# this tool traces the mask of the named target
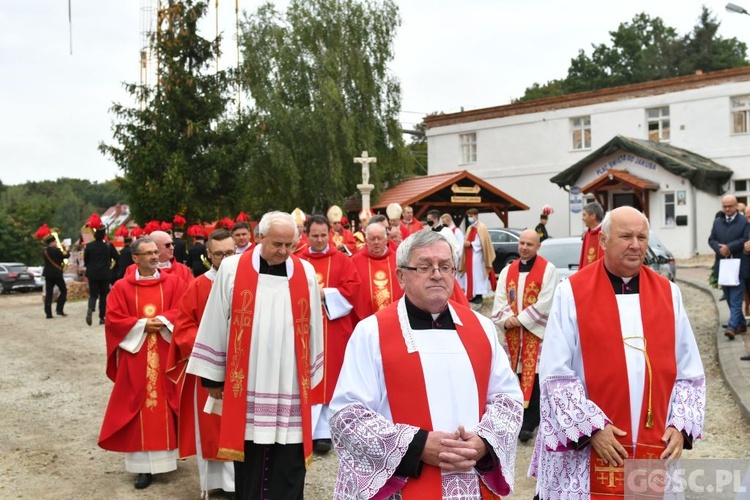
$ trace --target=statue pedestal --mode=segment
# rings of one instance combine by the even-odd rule
[[[359,184],[355,187],[360,191],[362,198],[362,210],[370,210],[370,194],[374,189],[374,185],[370,184]]]

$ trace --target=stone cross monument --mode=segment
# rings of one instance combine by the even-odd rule
[[[369,157],[369,156],[367,151],[363,151],[360,157],[355,157],[353,162],[361,164],[362,172],[362,183],[357,185],[357,187],[362,196],[362,210],[370,210],[370,194],[375,186],[369,183],[370,171],[370,163],[377,163],[377,157]]]

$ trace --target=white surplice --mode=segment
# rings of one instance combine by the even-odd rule
[[[370,316],[358,324],[348,344],[341,373],[330,406],[332,435],[340,463],[334,499],[371,498],[392,478],[410,443],[419,429],[410,425],[393,423],[384,378],[377,317]],[[501,354],[495,328],[489,319],[474,313],[479,319],[492,350],[492,365],[484,416],[478,420],[478,393],[470,360],[455,330],[411,330],[403,297],[398,304],[399,323],[409,350],[419,352],[433,427],[437,430],[453,432],[461,425],[486,439],[499,459],[499,470],[494,470],[512,490],[517,436],[520,428],[523,405],[517,377],[509,367],[507,356]],[[480,475],[474,470],[466,473],[443,473],[443,499],[478,499]],[[450,310],[455,325],[461,322],[452,306]]]
[[[546,330],[540,365],[540,411],[542,420],[528,474],[537,477],[537,492],[546,500],[589,498],[590,490],[590,445],[574,451],[575,443],[602,429],[609,421],[595,401],[587,399],[586,382],[579,336],[577,312],[570,282],[566,280],[557,287]],[[683,306],[679,288],[671,282],[672,300],[675,318],[675,354],[677,374],[670,401],[666,425],[675,427],[695,440],[701,437],[705,407],[705,381],[703,368],[692,329]],[[637,438],[646,374],[644,353],[636,349],[643,347],[643,339],[627,339],[624,345],[628,374],[633,443]],[[639,294],[621,295],[616,295],[623,337],[643,337]],[[589,376],[606,376],[606,374],[592,374]]]
[[[293,261],[290,257],[286,262],[287,277],[259,274],[256,292],[247,384],[247,406],[245,440],[261,444],[289,444],[302,442],[302,430],[295,350],[294,329],[289,283],[294,271]],[[234,285],[240,256],[225,257],[210,293],[186,372],[217,382],[223,382],[225,377]],[[311,389],[323,379],[323,345],[322,312],[319,289],[314,268],[308,262],[301,260],[305,272],[310,301],[309,359],[311,375]],[[257,272],[260,268],[261,244],[252,249],[252,265]]]

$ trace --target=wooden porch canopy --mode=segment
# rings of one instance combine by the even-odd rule
[[[403,182],[392,188],[382,192],[377,203],[372,206],[373,211],[383,211],[390,203],[398,203],[403,207],[409,205],[413,207],[415,217],[421,220],[430,209],[436,209],[443,213],[450,213],[458,226],[469,208],[475,208],[481,213],[495,213],[507,228],[509,211],[529,210],[529,207],[483,180],[463,169],[463,171],[416,177]]]
[[[611,169],[581,189],[584,194],[592,193],[595,197],[597,202],[601,204],[605,211],[610,211],[608,191],[630,191],[638,198],[644,215],[649,218],[649,200],[648,191],[655,191],[659,189],[659,184],[653,182],[634,175],[624,170]]]

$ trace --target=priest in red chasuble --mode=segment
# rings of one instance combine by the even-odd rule
[[[407,238],[398,248],[396,278],[405,292],[402,298],[358,323],[347,346],[342,370],[330,406],[332,436],[340,460],[334,499],[381,498],[410,500],[417,499],[477,500],[509,495],[513,490],[516,447],[523,409],[518,379],[511,369],[499,343],[495,327],[489,319],[449,299],[454,286],[456,260],[452,247],[440,232],[420,231]]]
[[[518,246],[519,258],[501,271],[498,281],[492,313],[492,319],[504,335],[506,349],[510,358],[510,364],[519,377],[524,398],[524,416],[519,438],[522,443],[531,439],[540,422],[538,363],[545,331],[555,289],[559,280],[556,267],[537,253],[540,246],[539,235],[533,230],[525,230],[520,234]]]
[[[604,212],[602,206],[596,202],[591,202],[584,206],[582,210],[582,219],[587,228],[583,235],[581,253],[579,265],[579,270],[601,258],[603,251],[599,243],[599,234],[601,230],[601,223],[604,216]]]
[[[192,273],[189,267],[177,261],[174,256],[174,244],[172,236],[165,232],[160,230],[151,232],[149,236],[156,242],[159,252],[159,268],[161,273],[174,275],[184,282],[184,288],[192,281],[193,277]]]
[[[105,327],[107,350],[107,376],[115,383],[106,409],[98,446],[111,451],[124,452],[126,471],[137,474],[134,487],[141,489],[151,485],[152,475],[176,470],[177,448],[177,417],[178,399],[177,388],[165,375],[168,351],[180,298],[184,289],[181,280],[160,270],[157,244],[149,236],[135,241],[131,247],[134,265],[129,268],[124,278],[116,282],[108,297]]]
[[[358,299],[359,303],[356,308],[356,314],[362,319],[386,307],[400,298],[403,292],[396,279],[395,273],[396,267],[396,253],[389,247],[386,228],[378,222],[372,222],[365,228],[366,245],[356,254],[351,259],[362,284]]]
[[[243,499],[266,498],[302,498],[306,471],[312,460],[312,431],[311,394],[323,377],[323,328],[320,292],[315,270],[311,264],[292,255],[297,243],[297,226],[289,213],[268,212],[258,224],[261,243],[241,255],[227,258],[220,267],[208,299],[186,372],[198,376],[213,400],[221,400],[221,419],[219,435],[218,458],[234,460],[236,498]]]
[[[558,285],[547,325],[540,364],[540,401],[542,420],[529,473],[537,478],[537,492],[541,498],[571,497],[601,499],[624,496],[624,460],[630,458],[677,459],[702,434],[705,406],[705,377],[695,339],[677,286],[643,265],[649,237],[648,219],[633,207],[619,207],[605,216],[599,238],[605,255]]]
[[[184,372],[193,348],[206,303],[218,270],[225,258],[235,255],[236,247],[230,232],[223,227],[212,232],[207,243],[207,252],[212,267],[192,281],[184,293],[178,311],[167,363],[167,376],[176,383],[180,389],[179,423],[178,436],[180,459],[196,455],[202,494],[207,496],[210,490],[220,489],[226,492],[235,492],[233,462],[218,459],[218,441],[221,416],[204,411],[208,398],[208,391],[200,384],[195,376]]]
[[[329,244],[329,222],[324,215],[313,215],[308,220],[306,225],[310,245],[299,256],[313,265],[316,272],[323,309],[324,348],[325,359],[323,380],[312,394],[313,406],[313,428],[314,452],[325,453],[331,450],[331,437],[328,422],[328,406],[338,379],[347,343],[355,326],[354,306],[361,291],[361,283],[355,267],[349,258]]]

